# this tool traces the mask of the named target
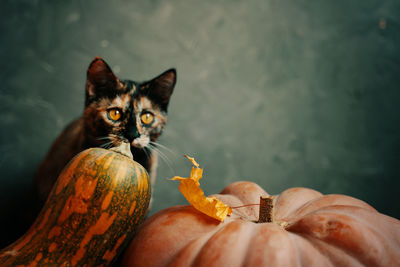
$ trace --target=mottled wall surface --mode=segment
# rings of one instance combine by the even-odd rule
[[[400,218],[400,207],[397,196],[400,192],[400,16],[400,0],[332,1],[257,0],[243,1],[195,1],[191,0],[161,1],[91,1],[10,0],[2,2],[0,10],[1,40],[0,133],[1,209],[24,210],[22,198],[29,189],[34,171],[54,139],[67,123],[80,115],[83,109],[85,76],[88,63],[96,56],[102,56],[120,77],[141,80],[151,78],[170,67],[178,69],[178,83],[170,105],[169,122],[160,142],[171,150],[162,150],[167,159],[160,163],[152,213],[172,205],[187,203],[178,191],[178,183],[166,179],[176,175],[187,176],[191,165],[182,155],[193,155],[206,171],[202,185],[207,194],[216,193],[233,181],[250,180],[258,183],[273,194],[294,186],[307,186],[323,192],[348,194],[366,201],[385,214]]]

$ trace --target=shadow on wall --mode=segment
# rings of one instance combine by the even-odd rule
[[[0,248],[3,248],[15,241],[19,238],[29,229],[41,208],[32,206],[34,202],[35,196],[32,186],[29,184],[18,184],[14,183],[12,184],[2,184],[2,191],[6,189],[7,193],[2,193],[0,199],[0,208],[2,215],[2,219],[0,222],[0,233],[1,237],[0,242]],[[16,176],[15,178],[26,179],[27,175],[31,177],[32,173],[21,173],[21,177]]]
[[[25,97],[23,93],[14,90],[9,92],[0,92],[0,102],[2,103],[0,119],[1,126],[0,137],[1,142],[0,151],[1,184],[0,189],[0,210],[4,219],[0,220],[0,248],[4,247],[21,236],[30,226],[40,208],[31,206],[34,198],[33,186],[32,186],[34,174],[39,163],[45,152],[45,147],[49,145],[55,137],[57,131],[63,127],[63,121],[54,105],[40,97]],[[6,88],[12,88],[13,84],[6,84]],[[23,90],[29,90],[29,86],[25,85]]]

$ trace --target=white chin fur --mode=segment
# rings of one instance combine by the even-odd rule
[[[144,148],[145,147],[149,144],[150,140],[148,136],[141,135],[141,136],[133,140],[131,144],[132,144],[132,146],[140,148]]]

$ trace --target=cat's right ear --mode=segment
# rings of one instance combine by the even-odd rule
[[[118,78],[114,74],[111,69],[105,61],[101,57],[96,57],[91,63],[88,68],[87,72],[86,93],[86,104],[90,103],[94,99],[116,89],[119,89],[122,85]]]

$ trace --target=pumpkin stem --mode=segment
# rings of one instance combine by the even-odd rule
[[[258,222],[256,223],[263,223],[272,222],[274,221],[273,216],[273,196],[262,197],[261,195],[260,199],[259,218]]]
[[[121,142],[121,144],[119,146],[111,148],[110,150],[121,154],[128,157],[128,158],[133,159],[133,156],[130,149],[130,144],[126,142]]]

